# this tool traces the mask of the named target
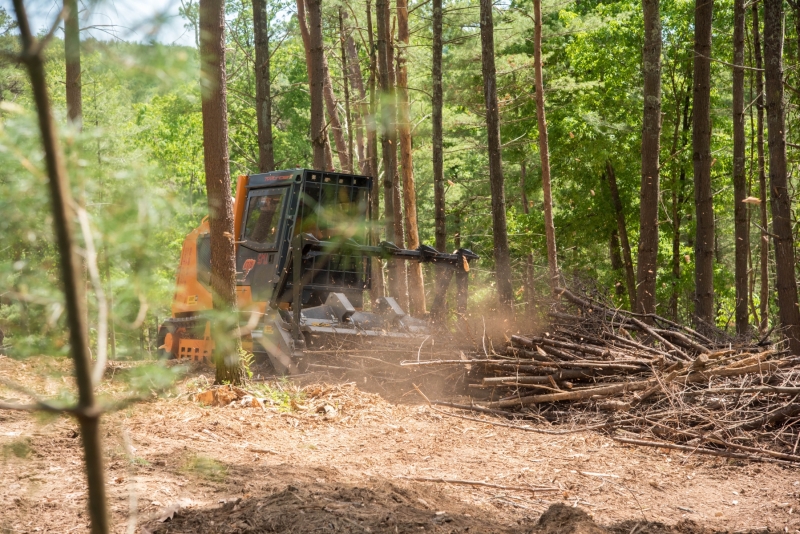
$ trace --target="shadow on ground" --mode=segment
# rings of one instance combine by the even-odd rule
[[[362,532],[396,534],[426,532],[440,533],[575,534],[710,534],[714,531],[690,521],[684,521],[672,526],[651,522],[626,521],[616,525],[606,526],[597,525],[584,510],[563,504],[553,504],[537,520],[531,519],[528,524],[507,524],[501,519],[453,500],[445,493],[426,486],[400,485],[376,476],[356,484],[335,481],[337,471],[325,468],[310,470],[281,465],[251,473],[266,483],[261,489],[213,506],[169,510],[160,517],[144,522],[141,530],[142,534],[200,532],[212,534]]]

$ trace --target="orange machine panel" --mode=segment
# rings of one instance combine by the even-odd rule
[[[176,289],[171,309],[174,317],[179,313],[198,312],[212,309],[212,299],[210,291],[203,286],[198,280],[197,257],[197,241],[199,236],[209,232],[208,217],[202,220],[201,224],[190,233],[184,241],[177,278]]]

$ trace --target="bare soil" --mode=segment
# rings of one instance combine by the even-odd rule
[[[214,379],[210,369],[191,372],[170,394],[107,416],[104,421],[109,504],[116,532],[443,532],[535,532],[543,534],[592,534],[606,530],[628,534],[651,532],[800,532],[800,469],[769,464],[756,464],[666,450],[637,448],[619,444],[596,432],[546,436],[443,415],[427,406],[412,387],[383,396],[367,392],[370,382],[304,385],[305,397],[282,407],[255,408],[205,407],[191,397]],[[48,418],[17,412],[0,412],[0,532],[86,532],[86,491],[77,426],[69,417]],[[67,363],[44,359],[20,362],[0,356],[0,375],[46,395],[54,395],[71,383]],[[112,368],[101,389],[108,396],[122,392],[124,369]],[[485,482],[516,489],[408,480],[408,477]],[[25,399],[7,389],[0,389],[0,399]],[[557,492],[531,492],[526,487],[555,487]]]

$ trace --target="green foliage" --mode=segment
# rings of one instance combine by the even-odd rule
[[[280,380],[271,382],[252,383],[249,388],[257,395],[266,399],[267,403],[273,406],[277,406],[281,411],[289,412],[295,410],[298,406],[305,398],[305,393],[287,379],[284,378]]]
[[[56,36],[47,47],[47,72],[53,105],[76,202],[88,212],[106,294],[110,296],[117,358],[147,358],[154,352],[157,323],[168,315],[183,238],[207,214],[198,55],[196,48],[149,43],[103,42],[88,38],[82,41],[83,129],[65,123],[63,42]],[[559,261],[565,275],[627,307],[623,272],[612,268],[610,243],[617,226],[604,174],[607,161],[614,166],[635,263],[638,243],[642,94],[641,51],[644,34],[640,3],[632,0],[570,3],[544,0],[544,78]],[[48,195],[34,110],[24,70],[0,53],[0,266],[0,325],[13,358],[41,354],[62,358],[68,351]],[[444,136],[448,248],[468,247],[482,256],[473,271],[471,302],[477,304],[493,302],[493,248],[477,0],[447,0],[444,17]],[[532,254],[535,289],[546,292],[547,267],[534,93],[532,0],[514,0],[495,6],[495,34],[508,227],[518,303],[521,307],[524,264]],[[661,198],[657,311],[668,316],[670,302],[677,298],[679,319],[687,320],[692,312],[694,238],[692,172],[690,107],[694,1],[666,0],[660,4],[663,28],[662,81]],[[279,169],[310,165],[309,99],[304,49],[291,1],[269,0],[266,4],[271,55],[271,89],[275,160]],[[252,9],[248,0],[227,1],[227,93],[231,175],[258,171]],[[716,61],[712,64],[713,180],[718,235],[715,286],[719,325],[726,326],[733,308],[733,216],[730,69]],[[411,6],[412,41],[407,49],[419,232],[423,243],[433,243],[434,226],[431,148],[431,6],[423,2]],[[323,5],[323,26],[329,70],[336,95],[343,107],[343,82],[338,25],[339,6],[345,6],[366,87],[369,81],[369,42],[365,12],[334,0]],[[730,60],[732,1],[715,4],[713,57]],[[12,18],[0,7],[0,50],[11,53],[18,49]],[[131,381],[132,388],[150,387],[172,379],[166,369],[156,368]],[[188,29],[197,36],[197,2],[185,0],[180,7]],[[787,24],[787,64],[800,56],[795,24]],[[96,297],[90,290],[87,301],[93,351],[97,348]],[[277,404],[284,406],[292,396],[280,387],[268,389]],[[752,195],[758,194],[754,160],[748,151]],[[787,69],[788,85],[800,87],[798,69]],[[353,112],[362,96],[351,86]],[[754,228],[752,239],[755,263],[759,231]],[[790,167],[798,162],[800,151],[791,150]],[[522,188],[528,198],[527,215],[522,205]],[[798,95],[789,91],[790,104],[797,105]],[[432,289],[433,273],[426,272],[427,285]],[[796,118],[790,113],[789,140]],[[746,87],[747,103],[756,96]]]

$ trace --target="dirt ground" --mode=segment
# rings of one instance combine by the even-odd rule
[[[107,416],[104,421],[109,504],[116,532],[284,532],[534,532],[547,534],[603,532],[597,525],[624,534],[652,532],[800,532],[800,469],[767,464],[755,464],[672,451],[629,447],[593,431],[564,435],[537,434],[444,415],[429,408],[413,388],[389,397],[366,392],[364,383],[322,383],[304,386],[305,395],[268,408],[204,407],[191,398],[214,379],[210,370],[193,370],[172,393]],[[0,412],[0,532],[81,532],[87,530],[85,483],[77,424],[67,417],[47,418],[16,412]],[[67,363],[38,360],[19,362],[0,355],[0,375],[51,396],[70,382]],[[111,369],[102,387],[107,394],[119,393],[124,369]],[[0,400],[25,399],[7,389],[0,389]],[[441,479],[482,482],[496,487],[448,483]],[[50,378],[41,378],[43,368],[49,368]],[[276,387],[295,391],[291,383]],[[530,491],[538,487],[557,491]]]

